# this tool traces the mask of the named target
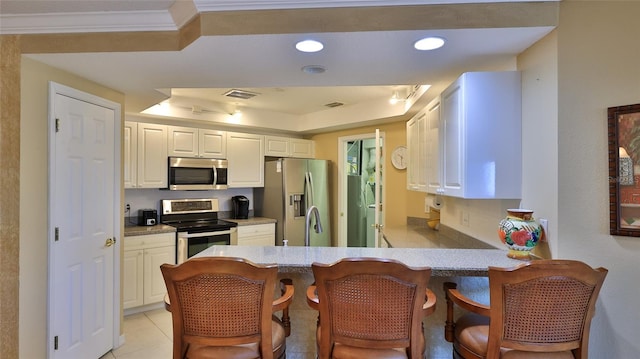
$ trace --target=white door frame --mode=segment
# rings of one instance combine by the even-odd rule
[[[54,104],[57,95],[62,95],[114,110],[114,145],[115,149],[114,158],[114,204],[113,213],[115,221],[113,230],[116,240],[113,259],[113,265],[114,271],[113,275],[114,285],[113,291],[114,297],[112,301],[113,305],[113,349],[121,346],[124,342],[124,337],[120,335],[121,322],[120,283],[120,258],[122,238],[121,227],[122,218],[121,207],[122,170],[121,149],[121,135],[122,131],[121,104],[50,81],[49,85],[48,130],[48,150],[49,154],[48,165],[48,248],[47,323],[47,358],[53,357],[53,338],[52,327],[54,315],[53,311],[54,275],[54,252],[52,246],[55,239],[55,224],[53,220],[54,216],[53,189],[55,185],[55,178],[52,174],[52,166],[55,162],[56,151],[54,138],[55,134],[56,120]]]
[[[376,139],[376,132],[347,136],[338,137],[338,157],[337,161],[338,173],[338,240],[336,244],[339,247],[347,247],[347,226],[346,222],[347,204],[347,198],[346,194],[347,184],[347,179],[345,173],[345,166],[347,154],[345,150],[348,142],[353,141],[369,139]],[[384,202],[384,191],[382,191],[380,199],[376,199],[376,202]],[[380,131],[380,137],[382,140],[383,145],[384,143],[385,133]],[[381,182],[385,184],[385,171],[383,170]],[[384,223],[384,210],[382,216],[382,223]],[[376,246],[378,246],[378,242],[376,239]]]

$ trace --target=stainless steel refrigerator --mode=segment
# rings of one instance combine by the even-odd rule
[[[265,162],[265,184],[263,188],[254,188],[254,211],[256,215],[276,219],[276,245],[283,246],[283,239],[287,240],[289,246],[303,246],[305,237],[305,217],[309,207],[315,205],[319,211],[323,233],[316,233],[314,229],[316,224],[314,216],[310,217],[310,246],[331,246],[331,231],[329,207],[329,193],[328,188],[329,180],[330,162],[326,160],[285,158]]]

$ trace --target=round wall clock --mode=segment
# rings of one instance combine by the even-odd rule
[[[399,146],[394,149],[392,153],[391,160],[393,166],[398,169],[406,169],[407,167],[407,148],[404,146]]]

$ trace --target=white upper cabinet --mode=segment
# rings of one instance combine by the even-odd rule
[[[176,157],[190,157],[213,158],[226,158],[226,132],[222,131],[186,127],[168,126],[168,155]]]
[[[412,119],[407,122],[408,165],[407,170],[407,189],[415,191],[430,192],[435,191],[439,186],[439,178],[441,171],[440,166],[441,162],[440,158],[439,139],[440,115],[440,98],[438,97],[416,114]]]
[[[439,96],[425,108],[425,114],[424,129],[420,129],[424,132],[425,143],[422,148],[425,161],[425,187],[427,192],[432,193],[438,193],[438,189],[441,188],[442,174],[442,144],[440,140],[442,122],[441,115],[441,101]]]
[[[311,140],[291,138],[290,141],[290,146],[291,150],[290,151],[291,157],[302,158],[315,158],[315,142]]]
[[[124,184],[125,188],[167,188],[167,126],[162,125],[142,123],[126,121],[124,127],[123,143],[124,151]]]
[[[521,198],[522,169],[521,132],[521,87],[520,72],[483,72],[465,73],[452,84],[441,94],[440,123],[438,132],[441,167],[442,173],[434,181],[440,181],[440,185],[436,192],[444,195],[472,199],[514,199]],[[435,136],[435,130],[429,137]],[[428,179],[430,187],[432,180]]]
[[[314,141],[302,139],[273,136],[265,136],[265,156],[282,157],[310,158],[314,158],[315,152]]]
[[[242,133],[228,132],[227,137],[228,182],[228,186],[236,188],[264,187],[264,135],[259,135]]]
[[[426,109],[424,109],[419,112],[410,120],[406,123],[408,163],[407,170],[407,189],[415,191],[426,191],[426,177],[425,172],[426,166],[426,162],[423,156],[423,148],[426,147],[425,134],[421,129],[426,121]]]
[[[125,121],[124,127],[123,140],[124,179],[124,184],[125,188],[134,188],[137,184],[137,122]]]
[[[136,188],[167,188],[167,183],[168,164],[167,155],[167,126],[163,125],[143,123],[138,123],[137,140],[138,149],[137,158],[137,184]]]

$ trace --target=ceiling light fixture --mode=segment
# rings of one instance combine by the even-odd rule
[[[243,115],[241,111],[236,109],[233,113],[230,114],[233,118],[237,120],[241,118],[242,116]]]
[[[399,102],[403,102],[407,99],[399,97],[398,91],[394,91],[393,95],[392,96],[389,100],[389,103],[393,105],[397,104]]]
[[[441,47],[445,44],[445,39],[440,37],[426,37],[415,42],[414,44],[414,48],[421,51],[435,50]]]
[[[297,50],[302,52],[311,53],[318,52],[322,50],[324,46],[321,42],[314,40],[305,40],[297,42],[295,46]]]

